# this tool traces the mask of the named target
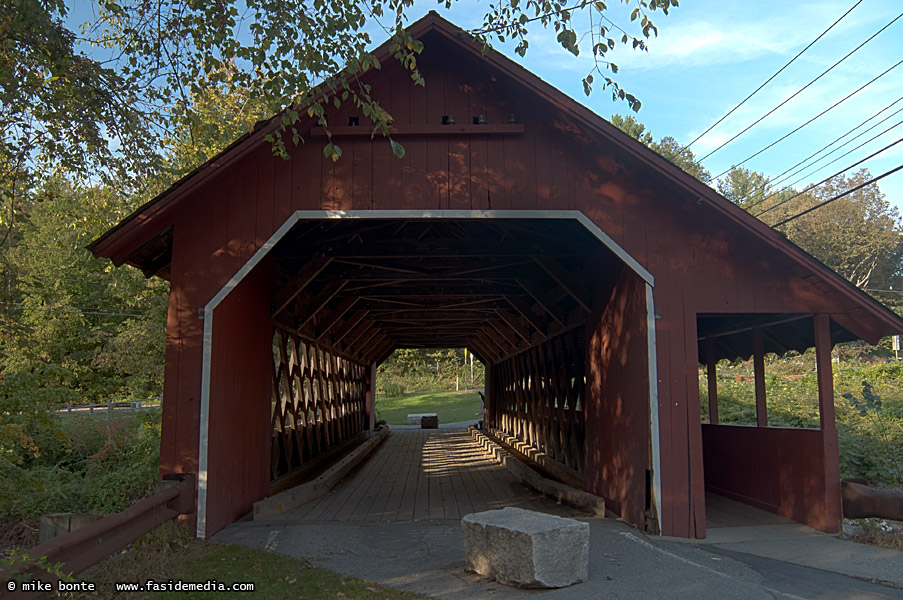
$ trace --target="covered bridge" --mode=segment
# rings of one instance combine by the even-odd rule
[[[161,471],[198,473],[197,535],[208,536],[244,515],[297,469],[319,455],[342,448],[372,427],[376,367],[397,348],[467,347],[487,365],[486,424],[545,453],[586,490],[605,498],[608,508],[636,526],[672,536],[706,537],[706,488],[829,531],[837,531],[840,518],[840,492],[830,353],[835,342],[862,339],[871,343],[903,329],[903,321],[777,233],[546,83],[495,51],[486,55],[457,28],[431,12],[408,30],[426,46],[418,64],[427,86],[417,86],[384,47],[377,52],[385,68],[366,74],[374,95],[393,116],[392,134],[408,151],[398,160],[385,139],[372,139],[364,118],[349,105],[328,115],[331,134],[345,153],[336,163],[322,153],[328,138],[313,121],[298,124],[305,143],[289,147],[290,160],[275,157],[265,136],[279,126],[279,118],[262,125],[130,216],[91,245],[94,254],[171,281],[166,355]],[[763,353],[816,347],[821,429],[769,428],[762,394],[757,428],[700,423],[699,365],[737,356],[755,356],[761,382]]]

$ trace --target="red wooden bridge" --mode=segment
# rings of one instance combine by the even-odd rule
[[[209,537],[320,457],[344,447],[372,428],[376,367],[397,348],[468,347],[487,365],[487,422],[557,463],[586,490],[605,498],[609,508],[638,527],[674,536],[706,536],[706,488],[827,531],[836,531],[841,516],[830,351],[835,342],[858,339],[872,342],[903,329],[900,319],[774,231],[585,108],[496,52],[485,54],[456,27],[432,14],[411,26],[410,34],[426,46],[417,63],[427,85],[417,86],[384,46],[377,53],[385,67],[365,77],[393,118],[393,138],[407,148],[404,159],[395,158],[387,141],[375,138],[350,104],[328,115],[331,137],[344,151],[336,163],[323,156],[324,132],[311,119],[297,125],[306,143],[289,147],[290,160],[275,158],[265,137],[280,127],[277,114],[91,244],[93,253],[170,280],[161,471],[197,473],[197,532]],[[777,429],[766,426],[763,354],[812,348],[818,353],[820,430]],[[697,366],[737,357],[755,357],[759,427],[723,426],[717,422],[717,390],[710,379],[711,424],[700,424]]]

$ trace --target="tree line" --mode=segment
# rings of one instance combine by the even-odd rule
[[[877,183],[873,183],[777,228],[789,240],[815,257],[836,272],[898,312],[903,311],[903,225],[898,209],[889,202]],[[845,191],[858,187],[871,179],[869,171],[864,168],[852,173],[836,175],[820,185],[798,189],[773,185],[769,176],[752,170],[735,166],[716,185],[717,191],[730,201],[772,227],[789,217],[821,204]],[[696,159],[694,153],[670,136],[656,141],[644,125],[633,117],[616,115],[610,120],[614,125],[702,182],[712,185],[712,176]]]

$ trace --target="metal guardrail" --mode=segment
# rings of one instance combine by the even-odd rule
[[[110,515],[72,532],[52,539],[29,551],[26,558],[18,559],[11,566],[0,568],[0,598],[38,598],[47,592],[41,591],[23,592],[20,587],[13,591],[9,589],[8,582],[38,580],[57,589],[57,583],[61,578],[57,573],[77,575],[105,559],[162,524],[180,515],[194,513],[195,478],[193,474],[164,475],[163,480],[179,482],[138,502],[122,512]],[[43,565],[58,565],[62,567],[48,569]]]
[[[104,403],[80,404],[72,404],[68,405],[64,408],[57,410],[57,414],[80,414],[85,413],[94,414],[95,410],[100,411],[106,411],[108,417],[117,411],[126,410],[136,411],[151,408],[157,408],[161,406],[161,398],[159,397],[141,399],[114,401],[111,400]]]

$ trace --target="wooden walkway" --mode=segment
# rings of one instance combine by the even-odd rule
[[[797,524],[796,522],[776,514],[761,510],[745,504],[731,500],[715,493],[706,492],[706,511],[707,527],[711,529],[718,528]]]
[[[285,515],[292,520],[393,522],[428,520],[459,519],[470,513],[513,506],[564,516],[582,516],[578,511],[555,503],[521,484],[503,467],[487,456],[472,439],[466,430],[402,430],[393,432],[374,454],[325,496],[310,502]]]

